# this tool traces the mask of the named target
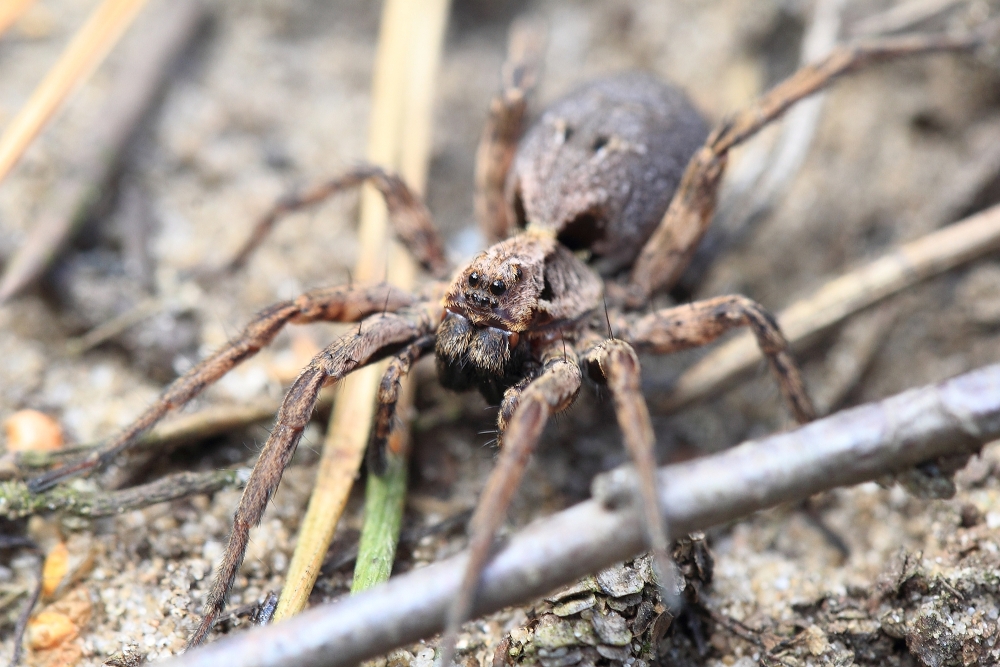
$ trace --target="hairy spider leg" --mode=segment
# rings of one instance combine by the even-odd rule
[[[280,482],[284,469],[290,460],[315,407],[320,389],[325,385],[336,382],[355,370],[386,357],[411,342],[432,333],[441,319],[441,305],[425,303],[397,313],[372,315],[363,321],[361,334],[345,334],[318,354],[294,382],[285,397],[270,435],[251,473],[235,514],[230,538],[210,589],[200,624],[189,640],[186,648],[191,648],[200,644],[225,606],[227,597],[245,555],[251,528],[259,523],[268,502]]]
[[[256,224],[251,234],[226,268],[230,271],[240,268],[263,241],[280,218],[292,212],[316,205],[336,194],[369,182],[383,195],[395,233],[422,267],[435,277],[442,278],[447,276],[449,268],[441,238],[433,224],[431,216],[423,202],[405,183],[400,177],[373,165],[361,164],[342,175],[298,193],[288,195],[279,200]]]
[[[491,102],[486,124],[481,135],[475,159],[475,194],[474,201],[475,215],[484,234],[491,244],[514,234],[514,220],[507,208],[505,193],[506,179],[526,123],[528,99],[537,82],[545,39],[545,30],[538,25],[521,20],[512,26],[509,33],[507,58],[502,68],[502,90]]]
[[[541,354],[542,366],[535,379],[509,388],[505,394],[500,414],[510,413],[509,421],[501,426],[501,447],[498,460],[488,479],[470,523],[469,556],[460,588],[447,613],[445,629],[440,645],[442,666],[450,667],[454,656],[455,644],[461,624],[471,616],[481,574],[491,554],[496,534],[505,517],[514,493],[519,486],[527,463],[537,444],[549,416],[566,408],[575,400],[581,385],[581,372],[574,352],[566,357],[561,347],[553,343]]]
[[[711,220],[715,208],[719,184],[725,169],[729,151],[779,117],[796,102],[828,86],[839,76],[881,62],[907,56],[952,51],[970,51],[986,43],[997,27],[991,22],[979,30],[957,36],[935,34],[903,36],[842,45],[818,62],[803,67],[747,107],[719,125],[709,136],[704,146],[691,158],[680,184],[663,219],[638,256],[631,271],[627,293],[629,305],[635,309],[644,305],[652,294],[673,287],[690,261]]]
[[[653,554],[659,582],[665,602],[670,609],[676,611],[680,605],[676,567],[670,554],[669,532],[666,519],[658,500],[655,451],[655,436],[646,402],[641,392],[641,374],[639,360],[632,346],[620,339],[609,339],[589,348],[581,355],[592,380],[607,386],[611,394],[617,419],[626,448],[634,464],[639,479],[638,498],[641,506],[648,544]]]
[[[377,394],[377,407],[367,452],[366,462],[370,473],[384,475],[387,463],[387,448],[390,436],[396,427],[396,410],[401,389],[401,379],[409,374],[413,363],[429,352],[433,351],[436,339],[435,335],[427,335],[420,338],[406,347],[391,360],[381,380]]]
[[[274,304],[259,312],[240,334],[175,380],[145,412],[112,440],[81,459],[36,477],[28,481],[28,489],[36,493],[51,487],[63,480],[105,465],[121,453],[135,445],[139,438],[170,411],[182,407],[236,366],[254,355],[273,340],[285,325],[321,321],[353,322],[383,310],[396,311],[415,303],[416,297],[402,290],[384,284],[375,286],[322,288],[305,293],[295,299]]]
[[[750,327],[774,374],[781,392],[795,419],[803,424],[815,418],[816,412],[807,392],[798,367],[790,354],[788,344],[773,316],[759,304],[744,296],[730,295],[708,299],[658,311],[630,322],[622,321],[619,335],[641,351],[667,354],[708,344],[727,332],[738,327]]]

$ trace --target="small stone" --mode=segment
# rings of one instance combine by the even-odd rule
[[[552,613],[558,616],[563,617],[579,613],[587,609],[594,607],[596,603],[596,598],[593,593],[583,598],[571,599],[564,602],[553,607]]]
[[[891,609],[883,614],[880,618],[880,627],[885,634],[895,639],[905,639],[907,630],[904,613],[902,609]]]
[[[641,603],[642,601],[642,593],[631,594],[620,598],[611,598],[607,600],[608,606],[616,611],[622,612]]]
[[[7,451],[54,451],[62,448],[64,443],[62,429],[54,419],[39,411],[26,409],[18,411],[12,415],[4,422],[7,438]]]
[[[564,647],[583,645],[593,645],[597,643],[597,638],[590,623],[584,620],[571,621],[562,619],[552,614],[546,614],[540,618],[538,623],[534,630],[534,643],[540,649],[551,651]]]
[[[596,579],[602,591],[608,595],[617,598],[640,592],[646,583],[639,573],[623,564],[619,564],[598,573]]]
[[[973,503],[964,503],[960,510],[960,525],[964,528],[970,528],[980,523],[984,518],[982,513]]]
[[[811,655],[818,656],[827,651],[829,644],[827,637],[823,630],[816,625],[812,625],[802,633],[805,646]]]
[[[620,615],[612,611],[605,614],[594,613],[589,615],[589,619],[598,637],[606,644],[614,646],[626,646],[632,639],[632,633],[628,630],[625,619]]]
[[[434,663],[434,650],[429,647],[419,650],[416,654],[410,664],[410,667],[433,667]]]
[[[539,653],[539,661],[543,667],[567,667],[581,662],[583,655],[579,649],[569,650],[562,649],[557,656],[543,657],[541,650]]]
[[[556,603],[571,597],[586,593],[593,593],[598,592],[602,589],[598,584],[597,580],[592,576],[588,576],[566,587],[559,590],[544,599]]]
[[[603,657],[610,660],[615,660],[623,663],[631,657],[631,653],[628,647],[609,646],[600,644],[596,648],[597,652]]]

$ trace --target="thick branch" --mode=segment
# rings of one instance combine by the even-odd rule
[[[883,401],[848,410],[788,432],[744,444],[717,455],[660,470],[660,498],[669,526],[680,534],[740,518],[755,511],[840,486],[857,484],[942,456],[976,452],[985,443],[1000,436],[1000,365],[993,365],[940,384],[909,391]],[[441,630],[448,605],[458,589],[467,557],[466,553],[404,575],[364,593],[307,611],[292,620],[219,641],[166,663],[171,667],[262,667],[351,665]],[[535,523],[516,535],[486,568],[475,612],[480,614],[527,601],[583,575],[637,554],[645,547],[639,513],[627,504],[611,510],[612,500],[628,498],[629,472],[615,471],[597,480],[595,489],[605,502],[591,500]]]

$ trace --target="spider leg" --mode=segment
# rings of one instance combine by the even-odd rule
[[[477,149],[475,167],[475,213],[481,229],[491,244],[510,236],[514,231],[514,222],[505,202],[505,185],[508,172],[525,125],[527,114],[527,99],[536,84],[545,34],[539,27],[519,21],[512,26],[509,37],[507,58],[502,69],[503,89],[491,102],[488,117]]]
[[[708,299],[658,311],[640,318],[624,326],[621,336],[639,349],[660,353],[669,353],[708,344],[735,327],[748,326],[754,334],[777,380],[780,389],[794,417],[802,424],[815,418],[815,410],[806,390],[799,370],[788,349],[788,344],[772,315],[755,302],[738,294]]]
[[[200,644],[225,606],[227,596],[244,558],[251,528],[259,523],[268,502],[279,483],[284,469],[294,452],[303,432],[309,421],[320,390],[323,386],[340,380],[352,371],[383,358],[413,340],[430,334],[440,320],[440,312],[430,306],[405,312],[374,315],[362,321],[361,330],[343,336],[317,355],[293,383],[284,399],[272,431],[251,473],[235,514],[229,541],[208,595],[201,622],[186,646],[190,648]]]
[[[345,190],[359,186],[366,181],[371,183],[384,197],[391,221],[398,237],[407,247],[422,267],[435,277],[445,278],[449,270],[442,241],[432,222],[431,215],[418,195],[414,193],[398,175],[387,172],[378,166],[363,164],[338,177],[299,193],[294,193],[282,198],[257,222],[250,236],[226,268],[231,271],[240,268],[263,241],[280,218],[289,213],[318,204],[328,198]]]
[[[640,307],[655,291],[672,288],[688,264],[711,220],[715,207],[718,187],[724,173],[729,151],[779,117],[796,102],[828,86],[839,76],[881,62],[905,56],[948,51],[968,51],[983,44],[988,39],[988,30],[983,30],[962,36],[934,35],[910,35],[839,46],[819,62],[805,66],[716,128],[689,163],[679,186],[663,219],[638,256],[629,279],[628,297],[630,307]]]
[[[427,335],[413,342],[396,355],[390,362],[381,380],[377,395],[377,407],[367,454],[367,464],[370,472],[380,475],[384,474],[386,467],[386,451],[390,436],[396,426],[396,409],[401,388],[400,380],[410,372],[412,364],[428,352],[434,349],[435,335]]]
[[[643,513],[648,543],[653,554],[659,580],[666,604],[673,609],[679,606],[676,582],[676,568],[671,557],[667,522],[658,501],[655,452],[655,438],[648,409],[641,391],[641,377],[639,360],[632,346],[620,339],[609,339],[591,347],[582,354],[582,359],[590,377],[596,382],[606,384],[611,394],[617,419],[627,449],[637,472],[639,483],[638,494]]]
[[[501,447],[497,463],[488,479],[470,523],[469,559],[466,564],[461,586],[448,611],[444,633],[440,645],[442,667],[451,667],[457,637],[461,624],[470,617],[482,572],[491,554],[496,533],[505,517],[513,495],[520,483],[524,470],[550,415],[565,409],[574,401],[581,384],[581,372],[574,352],[565,353],[563,345],[549,346],[542,354],[543,365],[534,380],[511,387],[505,394],[501,414],[506,412],[511,415],[501,434]]]
[[[28,486],[31,491],[37,493],[53,486],[60,481],[105,465],[135,444],[140,437],[170,411],[183,406],[237,365],[252,356],[272,341],[286,324],[325,321],[351,322],[384,310],[392,312],[413,304],[417,298],[402,290],[385,285],[360,287],[339,287],[323,288],[308,292],[295,299],[274,304],[258,313],[239,335],[175,380],[143,414],[111,441],[83,458],[29,480]]]

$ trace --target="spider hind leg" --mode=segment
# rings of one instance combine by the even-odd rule
[[[617,419],[626,447],[635,467],[639,482],[636,494],[641,506],[648,544],[653,554],[657,577],[667,606],[675,610],[681,605],[677,588],[678,575],[670,553],[670,542],[664,514],[660,506],[657,485],[655,451],[655,438],[648,409],[642,394],[639,360],[632,346],[623,340],[609,339],[592,346],[581,355],[589,375],[594,381],[607,386],[611,394]]]
[[[501,408],[501,417],[509,411],[509,422],[501,423],[501,447],[498,461],[488,479],[470,523],[469,556],[461,586],[447,614],[445,631],[440,644],[442,666],[450,667],[460,626],[473,612],[476,593],[482,572],[490,557],[496,534],[504,519],[531,455],[550,416],[573,404],[583,379],[574,353],[566,354],[561,343],[549,346],[541,355],[542,366],[534,380],[517,384],[508,389],[503,399],[504,407],[517,406],[508,410]]]

